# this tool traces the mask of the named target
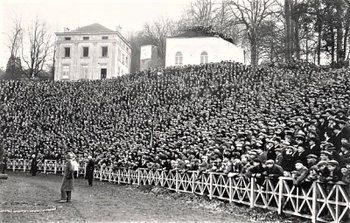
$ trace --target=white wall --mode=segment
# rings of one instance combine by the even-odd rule
[[[198,37],[194,38],[167,38],[166,43],[166,66],[175,66],[175,56],[176,52],[181,52],[183,55],[183,65],[196,64],[200,64],[200,56],[203,51],[206,51],[208,54],[208,62],[219,62],[225,60],[235,60],[233,61],[244,63],[244,51],[240,48],[229,42],[219,37]]]

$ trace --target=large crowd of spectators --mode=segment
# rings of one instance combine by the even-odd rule
[[[201,173],[210,171],[226,173],[230,175],[241,174],[247,177],[254,176],[264,176],[274,178],[281,176],[292,176],[296,185],[304,181],[343,182],[350,183],[350,74],[349,70],[318,70],[307,64],[283,67],[279,66],[270,66],[254,68],[234,62],[222,62],[182,67],[158,68],[128,75],[109,80],[67,82],[5,81],[0,82],[1,124],[1,143],[8,159],[28,159],[34,154],[40,159],[63,159],[67,152],[72,152],[81,160],[91,155],[99,165],[112,166],[116,168],[144,168],[185,171],[194,170]]]

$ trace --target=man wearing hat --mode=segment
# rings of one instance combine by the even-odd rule
[[[36,176],[37,170],[37,159],[35,154],[33,154],[32,157],[31,166],[31,170],[32,176]]]
[[[88,156],[88,163],[86,167],[86,174],[85,178],[88,180],[88,184],[89,186],[93,186],[93,180],[94,166],[94,162],[92,158],[92,156]]]
[[[270,159],[265,162],[266,166],[266,168],[264,174],[266,176],[270,179],[278,179],[281,175],[282,177],[284,172],[282,167],[274,163],[274,160]]]
[[[344,143],[342,143],[340,156],[339,157],[339,161],[340,165],[345,166],[343,165],[347,165],[349,164],[350,166],[350,144],[346,142]]]
[[[313,154],[309,154],[306,156],[307,164],[307,168],[309,168],[309,169],[313,166],[317,164],[317,159],[318,159],[317,155]]]
[[[327,162],[327,166],[329,170],[329,174],[326,178],[326,181],[331,183],[335,183],[340,180],[342,179],[342,175],[341,170],[340,170],[338,161],[334,160],[331,160]]]
[[[71,193],[74,188],[74,172],[72,160],[73,158],[73,154],[68,152],[66,160],[67,158],[67,160],[64,172],[61,189],[61,199],[57,202],[62,203],[71,202]]]
[[[295,163],[295,168],[296,170],[292,172],[293,184],[297,186],[300,186],[304,181],[308,174],[308,168],[304,166],[302,161],[298,160]]]

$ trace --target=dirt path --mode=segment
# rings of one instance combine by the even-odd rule
[[[240,222],[248,222],[248,220],[236,217],[226,213],[212,212],[207,209],[201,208],[195,208],[189,204],[185,204],[179,201],[170,198],[157,196],[145,193],[139,190],[125,186],[112,184],[107,182],[94,181],[94,187],[89,187],[84,179],[76,179],[75,186],[71,203],[61,204],[54,202],[59,199],[60,192],[61,176],[47,175],[42,174],[35,177],[22,173],[11,173],[10,171],[8,180],[0,183],[0,211],[1,209],[1,204],[16,203],[37,204],[38,207],[56,207],[57,209],[51,212],[31,213],[0,213],[0,222],[231,222],[235,223]]]

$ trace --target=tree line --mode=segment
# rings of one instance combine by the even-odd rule
[[[319,65],[328,65],[334,68],[348,66],[350,54],[350,0],[207,0],[194,0],[188,6],[179,20],[173,20],[162,17],[150,22],[146,22],[141,30],[130,32],[127,38],[132,47],[131,73],[140,70],[140,46],[150,44],[158,47],[158,66],[165,66],[166,37],[176,35],[187,29],[197,27],[209,27],[232,41],[246,50],[250,56],[250,63],[254,66],[263,63],[282,62],[286,63],[297,60],[302,60]],[[24,28],[20,19],[16,18],[13,23],[13,27],[9,34],[8,47],[11,53],[6,69],[5,76],[12,77],[16,74],[21,77],[34,78],[42,75],[53,76],[54,68],[54,43],[45,21],[36,18],[29,27]]]

